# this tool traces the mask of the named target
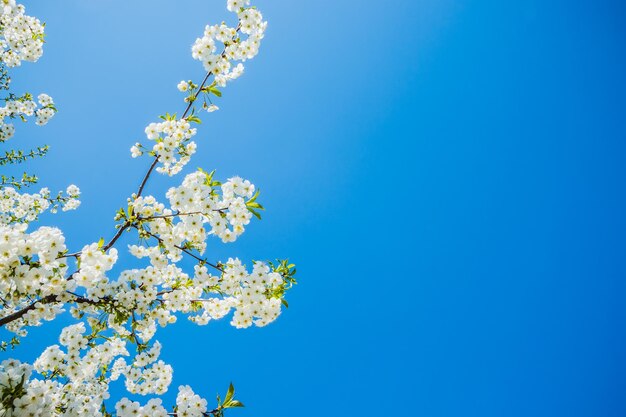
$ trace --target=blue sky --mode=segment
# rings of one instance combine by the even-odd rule
[[[624,7],[619,1],[541,2],[399,0],[383,1],[256,1],[270,23],[262,52],[217,103],[222,110],[207,116],[198,134],[199,152],[188,168],[216,169],[223,178],[238,174],[258,184],[267,213],[235,245],[210,244],[209,252],[216,260],[236,256],[246,260],[288,257],[298,264],[300,283],[288,297],[290,309],[268,328],[237,331],[223,322],[200,328],[183,323],[160,333],[164,358],[176,367],[173,387],[184,383],[210,398],[233,381],[247,409],[232,411],[231,416],[301,417],[374,415],[443,417],[452,416],[622,416],[626,414],[626,307],[626,195],[623,188],[626,177]],[[112,234],[113,214],[136,187],[149,161],[130,159],[129,148],[160,113],[182,111],[177,81],[202,77],[202,66],[190,57],[190,46],[206,24],[229,18],[222,1],[66,0],[52,2],[26,1],[27,11],[48,23],[46,53],[37,65],[25,65],[14,73],[15,88],[52,94],[61,112],[44,129],[20,125],[16,139],[25,146],[51,144],[50,156],[28,166],[53,190],[75,182],[83,191],[81,211],[53,218],[64,227],[72,250]],[[148,192],[160,197],[176,181],[161,177],[150,182]],[[55,337],[56,324],[35,331],[30,342],[43,344]],[[34,345],[21,347],[15,355],[27,358],[36,355]]]

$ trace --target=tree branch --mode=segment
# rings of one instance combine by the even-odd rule
[[[162,219],[176,217],[180,216],[184,216],[201,215],[206,216],[207,214],[201,211],[182,213],[184,212],[176,211],[178,212],[167,215],[157,215],[146,217],[138,217],[137,222],[145,221],[149,221],[155,219]],[[217,212],[221,213],[229,209],[228,208],[212,209],[211,211]]]
[[[213,73],[212,71],[208,71],[206,75],[202,82],[195,93],[191,96],[188,104],[186,108],[181,117],[181,119],[185,119],[187,116],[198,96],[205,86],[208,80]],[[157,164],[159,157],[155,155],[155,158],[143,179],[136,194],[136,197],[140,197],[148,180]],[[221,58],[226,56],[226,46],[221,54]],[[239,23],[236,29],[236,35],[240,29],[240,25]]]
[[[40,303],[47,304],[56,301],[56,295],[51,295],[34,301],[26,307],[0,319],[0,328],[14,321],[22,318],[25,314],[34,309],[35,309],[37,304]]]
[[[102,249],[105,252],[112,247],[121,236],[125,230],[129,228],[131,225],[128,221],[122,225],[114,236]]]
[[[202,414],[204,417],[215,416],[219,414],[221,410],[219,409],[220,408],[216,409],[202,413]],[[169,416],[173,416],[175,417],[179,416],[179,414],[174,412],[170,413],[168,413]]]

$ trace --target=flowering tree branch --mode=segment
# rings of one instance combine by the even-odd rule
[[[198,146],[191,140],[197,133],[201,108],[211,113],[219,108],[212,101],[222,95],[221,89],[243,74],[243,62],[256,57],[267,26],[260,12],[245,0],[227,0],[227,9],[237,15],[237,26],[208,25],[192,47],[192,57],[203,64],[206,74],[200,83],[181,81],[177,88],[185,94],[185,109],[181,116],[166,114],[144,129],[151,146],[137,143],[131,148],[131,157],[151,156],[151,162],[136,191],[115,215],[116,232],[107,243],[102,239],[70,253],[61,229],[43,226],[29,231],[29,227],[43,212],[78,208],[80,190],[71,184],[64,193],[53,195],[46,189],[30,195],[19,191],[20,185],[33,183],[38,179],[27,177],[22,180],[4,179],[0,183],[0,327],[17,335],[0,345],[3,350],[16,345],[32,326],[39,326],[68,310],[76,322],[62,330],[58,345],[48,346],[32,365],[9,359],[0,362],[0,415],[101,416],[207,416],[222,417],[226,409],[244,406],[235,398],[232,383],[222,401],[218,396],[216,407],[209,409],[207,401],[194,393],[190,386],[180,386],[174,409],[168,411],[156,397],[143,404],[124,398],[114,403],[115,412],[107,411],[109,384],[121,378],[129,394],[158,395],[167,392],[172,379],[172,367],[159,359],[162,344],[154,339],[158,328],[172,325],[182,316],[200,326],[225,317],[233,311],[230,323],[237,328],[268,325],[281,314],[286,292],[295,284],[295,266],[287,261],[254,262],[250,270],[236,257],[223,262],[209,262],[204,255],[211,237],[228,244],[243,234],[253,217],[260,218],[259,190],[249,181],[236,176],[219,182],[212,172],[201,170],[187,174],[180,183],[166,191],[164,203],[152,195],[145,195],[147,183],[154,173],[175,176],[189,163]],[[8,69],[25,61],[35,61],[43,54],[43,25],[13,0],[0,0],[0,87],[9,85]],[[4,119],[36,117],[37,124],[45,124],[57,111],[51,98],[43,93],[35,103],[30,94],[18,95],[8,92],[5,109],[0,109],[0,143],[14,135],[13,125]],[[136,233],[140,244],[127,246],[131,255],[146,262],[143,268],[125,269],[114,277],[111,270],[119,262],[117,245],[124,233]],[[0,158],[0,165],[20,163],[46,154],[48,147],[29,152],[11,150]],[[179,263],[185,255],[197,262],[192,271],[185,271]]]
[[[51,303],[56,301],[56,295],[50,295],[42,299],[31,302],[30,304],[22,309],[15,312],[4,317],[0,318],[0,326],[3,326],[21,318],[30,311],[36,308],[37,304],[40,303],[46,304],[47,303]]]
[[[199,87],[197,88],[196,92],[190,95],[187,100],[188,103],[180,119],[185,119],[192,108],[200,93],[203,92],[207,82],[213,74],[213,69],[207,70],[207,72]],[[141,196],[149,178],[155,169],[159,159],[159,155],[155,155],[154,159],[149,168],[147,172],[144,176],[137,191],[136,196],[139,197]],[[242,25],[238,24],[235,30],[235,35],[231,36],[231,41],[234,41],[236,34],[238,33]],[[220,55],[220,58],[226,58],[226,47]]]

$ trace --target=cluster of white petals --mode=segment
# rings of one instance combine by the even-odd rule
[[[31,233],[27,233],[27,224],[0,225],[0,292],[4,300],[3,315],[7,316],[23,308],[32,302],[30,300],[33,295],[42,298],[63,294],[71,286],[71,282],[66,280],[67,268],[63,260],[58,258],[66,249],[64,236],[59,229],[50,227],[42,227]],[[26,327],[39,325],[42,320],[51,320],[62,311],[58,303],[39,303],[37,308],[30,310],[21,320],[17,320],[7,324],[6,329],[22,336],[26,335]]]
[[[133,212],[143,220],[144,231],[152,235],[159,235],[161,243],[167,250],[169,259],[176,261],[180,259],[181,252],[179,248],[183,246],[196,249],[202,254],[206,248],[206,240],[210,234],[217,236],[225,243],[234,241],[244,232],[253,215],[247,206],[254,197],[255,186],[249,182],[238,177],[233,177],[223,184],[212,182],[210,174],[200,171],[186,176],[179,187],[170,188],[166,195],[170,204],[168,208],[151,196],[137,198],[132,203]],[[147,256],[142,252],[136,252],[140,257]]]
[[[203,413],[207,410],[207,401],[194,393],[190,386],[180,386],[176,400],[177,410],[182,416],[195,417],[202,417]]]
[[[238,22],[237,27],[230,27],[223,23],[219,25],[206,25],[202,38],[197,38],[192,47],[192,56],[203,63],[205,70],[214,76],[213,84],[209,87],[203,86],[197,91],[193,91],[194,84],[183,80],[177,85],[178,91],[190,93],[185,101],[192,103],[197,100],[199,94],[222,94],[215,91],[214,86],[224,87],[228,82],[240,77],[244,71],[243,62],[257,56],[267,25],[258,9],[249,7],[249,1],[229,1],[227,5],[228,10],[237,14]],[[196,144],[189,140],[196,134],[196,130],[191,128],[187,119],[176,120],[170,117],[164,117],[166,121],[159,123],[152,123],[144,129],[148,139],[156,142],[148,153],[159,158],[157,171],[171,176],[180,172],[195,152]],[[144,146],[138,141],[131,149],[131,154],[134,159],[146,153]],[[207,104],[205,99],[205,110],[212,112],[219,109],[214,103]],[[218,52],[218,44],[222,44],[221,51]]]
[[[14,136],[15,130],[14,124],[5,120],[18,118],[23,119],[27,117],[36,116],[36,124],[41,126],[47,124],[52,117],[56,114],[56,110],[52,98],[46,94],[40,94],[38,97],[38,103],[31,99],[29,95],[15,99],[7,99],[4,106],[0,107],[0,142],[4,142]]]
[[[282,301],[281,297],[285,283],[281,275],[271,270],[268,265],[262,262],[255,262],[252,273],[249,273],[239,260],[230,258],[225,267],[225,271],[220,280],[210,275],[205,266],[197,266],[195,272],[196,281],[206,280],[217,296],[209,296],[202,300],[202,304],[196,315],[189,318],[197,324],[204,325],[212,319],[219,319],[227,315],[233,307],[235,311],[230,324],[238,328],[246,328],[254,324],[260,327],[267,325],[276,319],[281,311]]]
[[[6,396],[10,393],[14,395],[14,415],[19,416],[41,415],[86,416],[102,416],[101,404],[108,398],[109,384],[122,376],[126,377],[126,386],[129,392],[145,395],[165,393],[170,384],[172,376],[172,367],[157,360],[160,347],[157,343],[149,354],[144,354],[142,361],[127,365],[124,358],[129,356],[126,340],[116,337],[111,337],[98,344],[94,344],[94,333],[88,334],[84,322],[64,328],[59,338],[60,345],[49,346],[31,366],[15,361],[4,361],[0,366],[0,393]],[[151,400],[145,408],[146,416],[153,416],[150,411],[161,412],[159,400]],[[123,409],[134,406],[124,399],[118,403],[117,409]],[[52,375],[63,376],[67,383],[51,380]],[[33,370],[40,374],[44,379],[29,379]],[[33,394],[39,394],[35,400]]]
[[[21,65],[22,60],[34,62],[40,58],[43,52],[44,32],[44,26],[38,19],[25,15],[25,6],[16,4],[15,0],[1,0],[0,5],[0,65],[11,68]],[[35,116],[37,125],[45,125],[55,115],[56,111],[52,98],[46,94],[39,94],[36,102],[30,94],[25,94],[19,97],[12,94],[4,99],[4,106],[0,107],[0,142],[6,141],[14,135],[15,127],[8,119],[18,118],[24,120],[28,117]],[[3,88],[7,89],[10,82],[7,72],[3,71],[2,78]]]
[[[206,26],[203,36],[196,40],[192,48],[192,56],[203,63],[205,70],[214,73],[216,84],[223,87],[230,81],[240,77],[245,67],[240,63],[253,58],[257,55],[268,23],[264,21],[262,15],[257,9],[247,7],[250,1],[228,1],[228,10],[237,14],[239,23],[237,27],[229,27],[224,24]],[[245,38],[239,35],[244,34]]]
[[[22,416],[33,415],[50,416],[52,413],[40,413],[50,405],[54,405],[58,397],[58,392],[54,382],[49,381],[29,380],[33,370],[32,366],[13,359],[9,359],[0,362],[0,397],[5,398],[15,398],[11,404],[7,404],[3,401],[0,402],[0,415],[7,416]]]
[[[37,18],[25,15],[25,7],[14,0],[1,0],[0,5],[0,60],[9,67],[15,67],[20,65],[22,61],[36,62],[43,54],[44,32],[44,26]]]
[[[66,195],[60,194],[52,199],[49,190],[44,188],[37,194],[20,193],[11,187],[0,189],[0,293],[3,299],[2,314],[6,317],[32,304],[32,298],[49,299],[50,303],[37,303],[19,320],[12,321],[6,325],[6,329],[22,336],[27,335],[26,327],[40,325],[43,320],[50,321],[63,311],[57,296],[66,297],[66,291],[74,287],[75,281],[67,280],[68,267],[62,256],[66,251],[65,237],[59,228],[43,226],[29,233],[27,225],[47,210],[55,211],[60,207],[65,211],[77,208],[80,203],[78,187],[73,185],[67,188]]]
[[[162,346],[158,341],[148,344],[156,332],[156,326],[166,326],[175,322],[177,313],[187,314],[189,319],[199,325],[206,325],[210,320],[222,318],[235,309],[231,324],[239,329],[253,325],[263,326],[276,319],[280,313],[285,284],[283,276],[261,262],[256,263],[249,273],[238,259],[230,259],[223,267],[223,274],[211,275],[206,265],[196,265],[193,276],[189,276],[173,264],[151,265],[143,269],[123,271],[117,281],[99,280],[97,286],[102,291],[96,299],[88,288],[89,297],[76,296],[77,305],[70,310],[76,318],[86,317],[91,329],[89,333],[83,322],[64,328],[59,338],[59,344],[48,347],[34,363],[34,368],[44,379],[29,379],[31,368],[18,364],[16,370],[4,365],[0,372],[0,380],[16,380],[13,376],[16,372],[27,373],[17,396],[12,389],[1,395],[14,395],[15,415],[27,415],[40,407],[50,410],[68,410],[64,413],[43,415],[89,415],[100,416],[100,406],[108,397],[109,384],[123,376],[126,390],[133,394],[148,395],[166,393],[172,380],[173,368],[159,359]],[[119,415],[167,415],[160,401],[151,400],[144,406],[123,398],[115,406]],[[178,412],[192,416],[206,411],[206,401],[194,394],[189,387],[181,387],[177,400]],[[92,244],[81,251],[81,258],[92,267],[106,269],[114,262],[111,256]],[[28,402],[27,397],[43,387],[45,402]],[[133,359],[128,361],[127,339],[135,343],[140,347]],[[51,375],[63,377],[54,381],[47,379]],[[110,312],[103,322],[102,309]],[[72,285],[73,291],[81,291],[80,285]],[[63,243],[58,243],[57,248],[64,249]],[[93,271],[94,275],[101,276],[99,271]]]
[[[116,403],[116,409],[117,417],[167,417],[168,411],[164,408],[160,399],[150,399],[145,406],[141,406],[139,402],[134,402],[125,398]],[[203,417],[207,411],[207,401],[199,396],[188,386],[180,386],[176,399],[176,415],[183,417]]]
[[[111,270],[117,261],[118,257],[117,249],[111,248],[106,254],[101,250],[98,243],[92,243],[84,247],[80,252],[80,268],[73,276],[75,282],[81,287],[88,290],[88,295],[95,299],[98,296],[90,293],[93,288],[101,288],[101,284],[108,284],[108,279],[105,274],[107,271]]]
[[[60,208],[64,211],[74,210],[80,206],[80,191],[78,187],[74,185],[70,185],[66,190],[66,194],[60,193],[55,196],[52,196],[49,189],[43,188],[37,193],[32,194],[19,192],[14,187],[6,187],[0,190],[0,224],[9,224],[15,222],[31,222],[37,219],[39,215],[48,210],[54,213]]]
[[[167,417],[169,412],[163,407],[161,399],[152,399],[147,402],[147,404],[142,407],[139,402],[133,402],[126,398],[124,398],[116,403],[116,413],[117,417]]]
[[[190,123],[186,120],[182,119],[180,120],[166,120],[160,123],[152,123],[146,127],[145,132],[148,139],[154,141],[151,154],[159,158],[161,165],[157,168],[157,172],[164,173],[172,176],[180,172],[185,165],[189,162],[190,158],[196,151],[196,143],[190,140],[197,132],[196,128],[191,128]],[[133,157],[137,157],[143,154],[142,145],[138,143],[130,149]]]

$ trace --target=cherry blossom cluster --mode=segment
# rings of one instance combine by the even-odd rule
[[[131,401],[126,398],[124,398],[116,404],[116,413],[117,417],[168,417],[168,411],[163,407],[161,399],[152,399],[147,402],[147,404],[142,407],[139,402],[135,402]]]
[[[212,175],[199,170],[198,172],[187,175],[179,187],[170,188],[166,194],[171,208],[167,208],[151,196],[136,198],[131,205],[141,224],[141,229],[145,236],[153,237],[159,234],[161,243],[166,247],[169,259],[176,261],[180,259],[181,246],[196,249],[202,254],[206,248],[206,240],[209,235],[216,235],[225,243],[234,241],[244,232],[252,217],[254,208],[262,208],[256,201],[255,186],[249,182],[238,177],[233,177],[223,184],[212,180]],[[145,256],[144,252],[136,252],[134,256]]]
[[[41,107],[40,109],[36,110],[36,115],[37,117],[36,124],[41,126],[47,124],[49,120],[53,117],[56,112],[56,108],[54,107],[54,103],[52,99],[49,95],[41,93],[43,94],[38,95],[38,101]]]
[[[2,404],[6,404],[9,399],[15,416],[43,415],[82,416],[102,416],[102,404],[109,396],[108,391],[110,383],[117,380],[123,375],[126,379],[126,386],[129,392],[145,395],[164,393],[172,381],[172,367],[157,360],[160,348],[157,342],[149,352],[136,356],[132,365],[127,365],[124,358],[130,356],[126,341],[120,338],[103,336],[101,327],[92,327],[89,334],[83,322],[64,328],[59,338],[60,345],[52,345],[43,352],[32,366],[15,361],[4,361],[0,366],[0,385]],[[151,400],[143,409],[146,416],[152,416],[151,411],[161,412],[160,400]],[[125,399],[118,402],[117,409],[124,410],[128,405],[132,410],[132,405]],[[43,379],[31,378],[33,371],[37,372]],[[99,344],[93,342],[98,339],[105,340]]]
[[[14,0],[1,0],[0,5],[0,60],[9,67],[15,67],[20,65],[22,61],[36,62],[43,54],[44,32],[44,25],[36,18],[25,15],[25,7]]]
[[[73,274],[74,281],[81,287],[88,290],[99,287],[99,284],[108,284],[108,279],[105,274],[107,271],[111,270],[117,261],[118,257],[117,249],[112,248],[106,253],[101,250],[98,242],[84,246],[80,253],[79,261],[80,267],[77,272]]]
[[[17,4],[14,0],[1,0],[0,5],[0,90],[10,90],[11,79],[7,69],[21,65],[22,61],[37,61],[43,52],[44,26],[38,19],[25,15],[25,7]],[[15,130],[12,120],[16,119],[26,121],[28,117],[35,116],[37,125],[46,125],[56,112],[56,108],[51,97],[46,94],[40,94],[36,101],[30,93],[19,95],[11,92],[0,98],[5,103],[0,108],[0,144],[14,136]],[[45,155],[47,147],[40,147],[36,150],[26,151],[13,149],[5,153],[0,159],[0,165],[14,164],[22,162],[27,159]],[[0,181],[0,188],[9,185],[19,188],[27,186],[37,182],[36,176],[25,174],[21,178],[1,176]]]
[[[19,397],[12,398],[17,415],[30,412],[43,404],[64,410],[98,416],[99,406],[107,399],[108,383],[124,376],[127,392],[140,395],[161,394],[167,391],[172,379],[172,367],[157,359],[162,348],[159,342],[151,342],[159,326],[163,327],[176,322],[178,314],[184,314],[197,325],[206,325],[210,320],[223,318],[234,310],[231,324],[238,328],[267,325],[280,315],[285,292],[293,282],[292,265],[271,265],[255,262],[252,272],[248,272],[239,259],[230,259],[225,265],[213,265],[201,260],[195,267],[192,277],[175,264],[181,257],[169,257],[171,248],[163,243],[165,234],[151,229],[150,234],[157,237],[155,245],[131,246],[130,251],[139,257],[150,257],[150,265],[144,268],[123,271],[115,281],[105,277],[117,260],[116,248],[104,249],[101,242],[87,245],[76,255],[78,269],[69,280],[58,279],[59,287],[47,292],[38,291],[41,297],[45,294],[55,295],[55,303],[41,303],[17,323],[37,324],[31,318],[39,318],[45,308],[55,308],[51,317],[59,313],[63,303],[75,303],[70,312],[78,319],[86,319],[92,330],[88,336],[83,322],[64,328],[59,340],[65,351],[57,345],[49,347],[34,364],[36,372],[55,381],[45,380],[48,396],[46,402],[35,406]],[[215,203],[253,196],[255,186],[237,176],[222,184],[212,180],[212,174],[197,172],[186,177],[181,186],[168,191],[170,204],[178,210],[196,209],[200,201],[215,199]],[[170,219],[161,217],[167,210],[152,197],[141,197],[134,200],[128,212],[135,216],[136,227],[141,235],[145,223]],[[163,415],[164,409],[160,402],[151,400],[144,406],[123,398],[116,405],[117,415],[133,415],[137,413]],[[193,415],[206,407],[206,402],[191,392],[187,386],[178,391],[177,410]],[[38,248],[29,249],[30,254],[44,250],[40,256],[59,263],[65,250],[61,233],[53,250]],[[125,339],[137,344],[137,353],[132,361],[124,360],[129,354]],[[30,395],[30,387],[40,387],[42,382],[36,379],[28,382],[25,395]],[[59,276],[65,275],[68,267],[58,263]],[[184,253],[190,253],[188,244],[175,249]],[[209,266],[219,273],[214,275],[209,272]],[[18,224],[12,227],[26,227]]]
[[[205,70],[214,76],[213,84],[206,86],[202,86],[198,91],[194,91],[197,86],[190,81],[181,81],[177,86],[180,92],[190,92],[185,101],[192,103],[197,99],[199,94],[203,93],[204,100],[203,108],[210,112],[216,111],[220,108],[211,101],[211,94],[221,97],[221,93],[216,86],[225,87],[227,83],[240,77],[244,71],[244,66],[242,62],[253,58],[257,55],[267,24],[263,19],[262,14],[255,8],[249,7],[250,1],[234,0],[227,3],[228,10],[237,14],[239,24],[235,27],[231,27],[223,23],[219,25],[207,25],[202,37],[196,39],[192,47],[192,54],[193,58],[202,62]]]
[[[281,299],[287,287],[283,275],[272,271],[267,264],[256,263],[251,274],[247,272],[239,260],[229,259],[220,277],[209,274],[206,265],[196,266],[194,277],[189,277],[181,270],[170,264],[161,268],[151,266],[141,270],[125,271],[117,282],[108,285],[110,290],[103,297],[91,300],[77,296],[78,305],[71,310],[75,317],[87,317],[91,331],[81,322],[64,328],[59,338],[60,345],[49,346],[35,362],[33,367],[13,362],[3,365],[0,371],[0,381],[12,381],[0,386],[10,387],[1,396],[2,400],[10,398],[15,415],[39,415],[86,415],[101,416],[101,406],[108,397],[109,384],[123,376],[127,392],[140,395],[161,394],[166,392],[172,380],[172,367],[159,360],[161,344],[155,341],[150,347],[147,343],[154,335],[155,322],[162,326],[175,322],[175,312],[189,313],[191,320],[199,324],[225,316],[233,308],[237,309],[232,322],[236,327],[249,327],[253,322],[260,327],[275,319],[280,312]],[[176,411],[182,415],[202,415],[207,409],[207,401],[194,394],[190,387],[184,386],[179,389]],[[144,407],[125,398],[116,403],[117,416],[134,415],[167,415],[160,401],[151,399]],[[93,264],[109,264],[111,260],[84,250],[85,256],[99,258]],[[137,343],[137,352],[129,362],[125,358],[130,356],[126,340]],[[232,392],[221,406],[234,407],[241,403],[232,400]],[[42,376],[43,380],[29,378],[33,369]],[[101,317],[104,310],[109,317]],[[65,410],[56,414],[52,411]]]
[[[77,209],[80,204],[80,191],[78,187],[73,184],[66,188],[66,193],[58,193],[55,197],[51,194],[49,189],[43,187],[37,194],[21,193],[11,187],[7,187],[0,189],[0,224],[9,224],[15,222],[31,222],[37,219],[39,215],[48,210],[53,213],[57,212],[60,207],[62,211],[68,211]]]
[[[66,251],[64,236],[59,229],[50,227],[41,227],[33,232],[27,233],[27,224],[15,224],[13,225],[0,225],[0,292],[4,301],[2,312],[5,317],[12,314],[30,304],[33,296],[42,298],[53,297],[64,293],[71,285],[71,281],[66,281],[67,267],[63,261],[57,258]],[[39,325],[42,320],[52,320],[62,311],[60,305],[56,303],[40,303],[37,308],[33,309],[24,315],[21,320],[16,320],[7,324],[6,329],[25,337],[27,327]]]
[[[205,70],[214,76],[214,82],[208,86],[202,84],[199,88],[191,81],[181,81],[177,86],[180,91],[190,93],[186,100],[190,105],[181,119],[176,120],[175,116],[162,116],[166,121],[159,123],[152,123],[146,127],[145,132],[148,139],[156,142],[149,151],[139,142],[131,147],[131,156],[135,158],[147,153],[158,158],[160,165],[156,168],[157,172],[172,176],[180,172],[196,151],[196,143],[190,140],[196,133],[196,129],[190,127],[189,122],[200,121],[193,113],[187,117],[188,111],[201,93],[204,94],[205,101],[203,107],[210,113],[219,108],[209,100],[210,95],[222,96],[216,86],[224,87],[230,81],[240,77],[244,70],[243,64],[240,62],[233,66],[233,62],[250,60],[256,56],[267,25],[258,9],[249,7],[249,1],[236,1],[227,3],[228,10],[237,13],[239,23],[235,29],[224,24],[206,26],[203,37],[197,39],[192,47],[192,56],[203,63]],[[217,53],[218,43],[223,44],[223,52]],[[245,39],[238,35],[242,34],[246,35]]]
[[[23,5],[16,4],[15,0],[3,0],[0,4],[0,68],[20,66],[22,61],[36,62],[43,54],[44,26],[38,19],[25,15],[25,9]],[[52,98],[46,94],[39,94],[37,101],[28,93],[21,96],[12,94],[1,99],[6,103],[0,109],[0,142],[4,142],[12,137],[15,131],[14,125],[6,120],[18,118],[25,121],[27,117],[35,116],[37,125],[44,125],[57,113]],[[2,89],[8,89],[11,82],[7,72],[2,71]]]
[[[207,410],[207,401],[194,393],[190,386],[180,386],[176,400],[177,410],[182,416],[197,417],[201,417]]]
[[[256,262],[250,274],[239,260],[230,258],[225,266],[224,273],[216,286],[225,297],[213,297],[203,301],[202,307],[196,316],[189,317],[191,321],[201,325],[206,324],[212,319],[218,319],[229,313],[231,308],[236,309],[230,323],[237,328],[247,328],[253,324],[259,327],[263,327],[275,320],[280,314],[283,301],[282,296],[290,284],[280,273],[271,270],[270,266],[262,262]],[[196,276],[201,279],[207,277],[207,281],[211,283],[211,278],[207,274],[206,267],[198,267],[196,271]]]
[[[25,9],[23,5],[17,4],[15,0],[1,0],[0,5],[0,66],[2,70],[2,89],[9,89],[10,79],[4,67],[15,67],[21,65],[22,61],[36,62],[43,55],[44,32],[44,25],[36,18],[25,15]],[[47,94],[39,94],[37,103],[29,93],[19,96],[12,94],[3,98],[5,105],[0,108],[0,142],[4,142],[13,136],[15,129],[12,123],[6,121],[7,118],[11,119],[18,118],[24,120],[28,117],[35,116],[37,125],[45,125],[54,115],[56,111],[53,101]]]
[[[14,135],[15,129],[14,125],[6,120],[7,118],[12,119],[19,118],[26,121],[26,117],[36,116],[36,124],[41,126],[47,124],[52,117],[57,113],[52,98],[46,94],[40,94],[38,97],[38,103],[33,100],[29,93],[19,98],[13,97],[5,100],[5,105],[0,108],[0,143],[9,139]]]
[[[9,359],[0,362],[0,399],[0,415],[7,416],[17,415],[16,416],[26,415],[30,412],[34,415],[39,415],[41,410],[45,408],[45,402],[51,400],[52,395],[47,394],[55,391],[43,381],[31,382],[30,378],[33,368],[32,366],[13,359]]]
[[[161,248],[131,246],[131,252],[150,257],[150,265],[144,268],[123,271],[117,280],[111,281],[100,274],[96,283],[80,289],[82,281],[76,277],[77,289],[86,290],[85,296],[76,296],[77,305],[71,309],[75,317],[99,316],[103,307],[109,312],[103,325],[123,337],[134,336],[144,343],[150,341],[156,333],[156,325],[163,327],[176,322],[176,313],[188,314],[190,320],[200,325],[205,325],[212,319],[221,319],[235,308],[235,313],[230,323],[237,328],[244,328],[253,325],[264,326],[275,320],[280,313],[284,294],[293,282],[288,274],[282,273],[262,262],[256,262],[250,274],[238,259],[231,259],[222,267],[212,266],[221,273],[217,275],[210,274],[206,265],[202,261],[195,267],[193,276],[186,274],[181,268],[169,263]],[[101,259],[101,269],[106,269],[111,262],[104,253]]]
[[[263,19],[262,15],[257,9],[249,7],[250,1],[236,1],[228,1],[227,6],[228,10],[237,14],[239,24],[235,29],[224,24],[206,26],[203,37],[197,39],[192,48],[192,54],[193,58],[202,62],[206,71],[211,72],[215,75],[217,85],[224,87],[226,83],[239,77],[243,72],[243,65],[240,63],[234,66],[232,61],[245,61],[253,58],[257,55],[267,24]],[[223,52],[218,54],[218,43],[223,45]],[[245,39],[237,35],[239,31],[245,35]]]
[[[163,407],[160,399],[151,399],[147,404],[142,407],[139,402],[134,402],[124,398],[116,404],[117,417],[164,417],[168,415],[167,410]],[[207,411],[207,401],[193,392],[190,386],[180,386],[176,400],[176,415],[188,417],[202,417]]]
[[[190,158],[196,151],[196,143],[190,140],[197,132],[196,128],[191,128],[190,123],[184,119],[177,120],[168,116],[166,120],[160,123],[152,123],[146,127],[145,132],[148,139],[155,142],[150,153],[152,155],[158,157],[161,166],[157,167],[157,172],[166,174],[172,176],[180,172],[185,165],[189,162]],[[131,154],[134,158],[142,155],[145,150],[140,143],[136,143],[131,149]]]
[[[59,193],[54,199],[46,188],[35,194],[19,193],[13,187],[0,188],[0,294],[3,300],[2,313],[5,317],[23,309],[32,302],[33,297],[49,299],[50,303],[39,303],[19,320],[12,321],[6,325],[6,329],[22,336],[26,335],[26,327],[40,325],[42,320],[53,320],[62,310],[59,304],[54,302],[76,283],[66,279],[68,268],[62,256],[66,251],[65,238],[59,228],[43,226],[29,233],[27,224],[37,219],[41,213],[47,210],[54,212],[60,207],[65,211],[77,208],[80,203],[78,187],[73,185],[67,188],[66,195]]]

